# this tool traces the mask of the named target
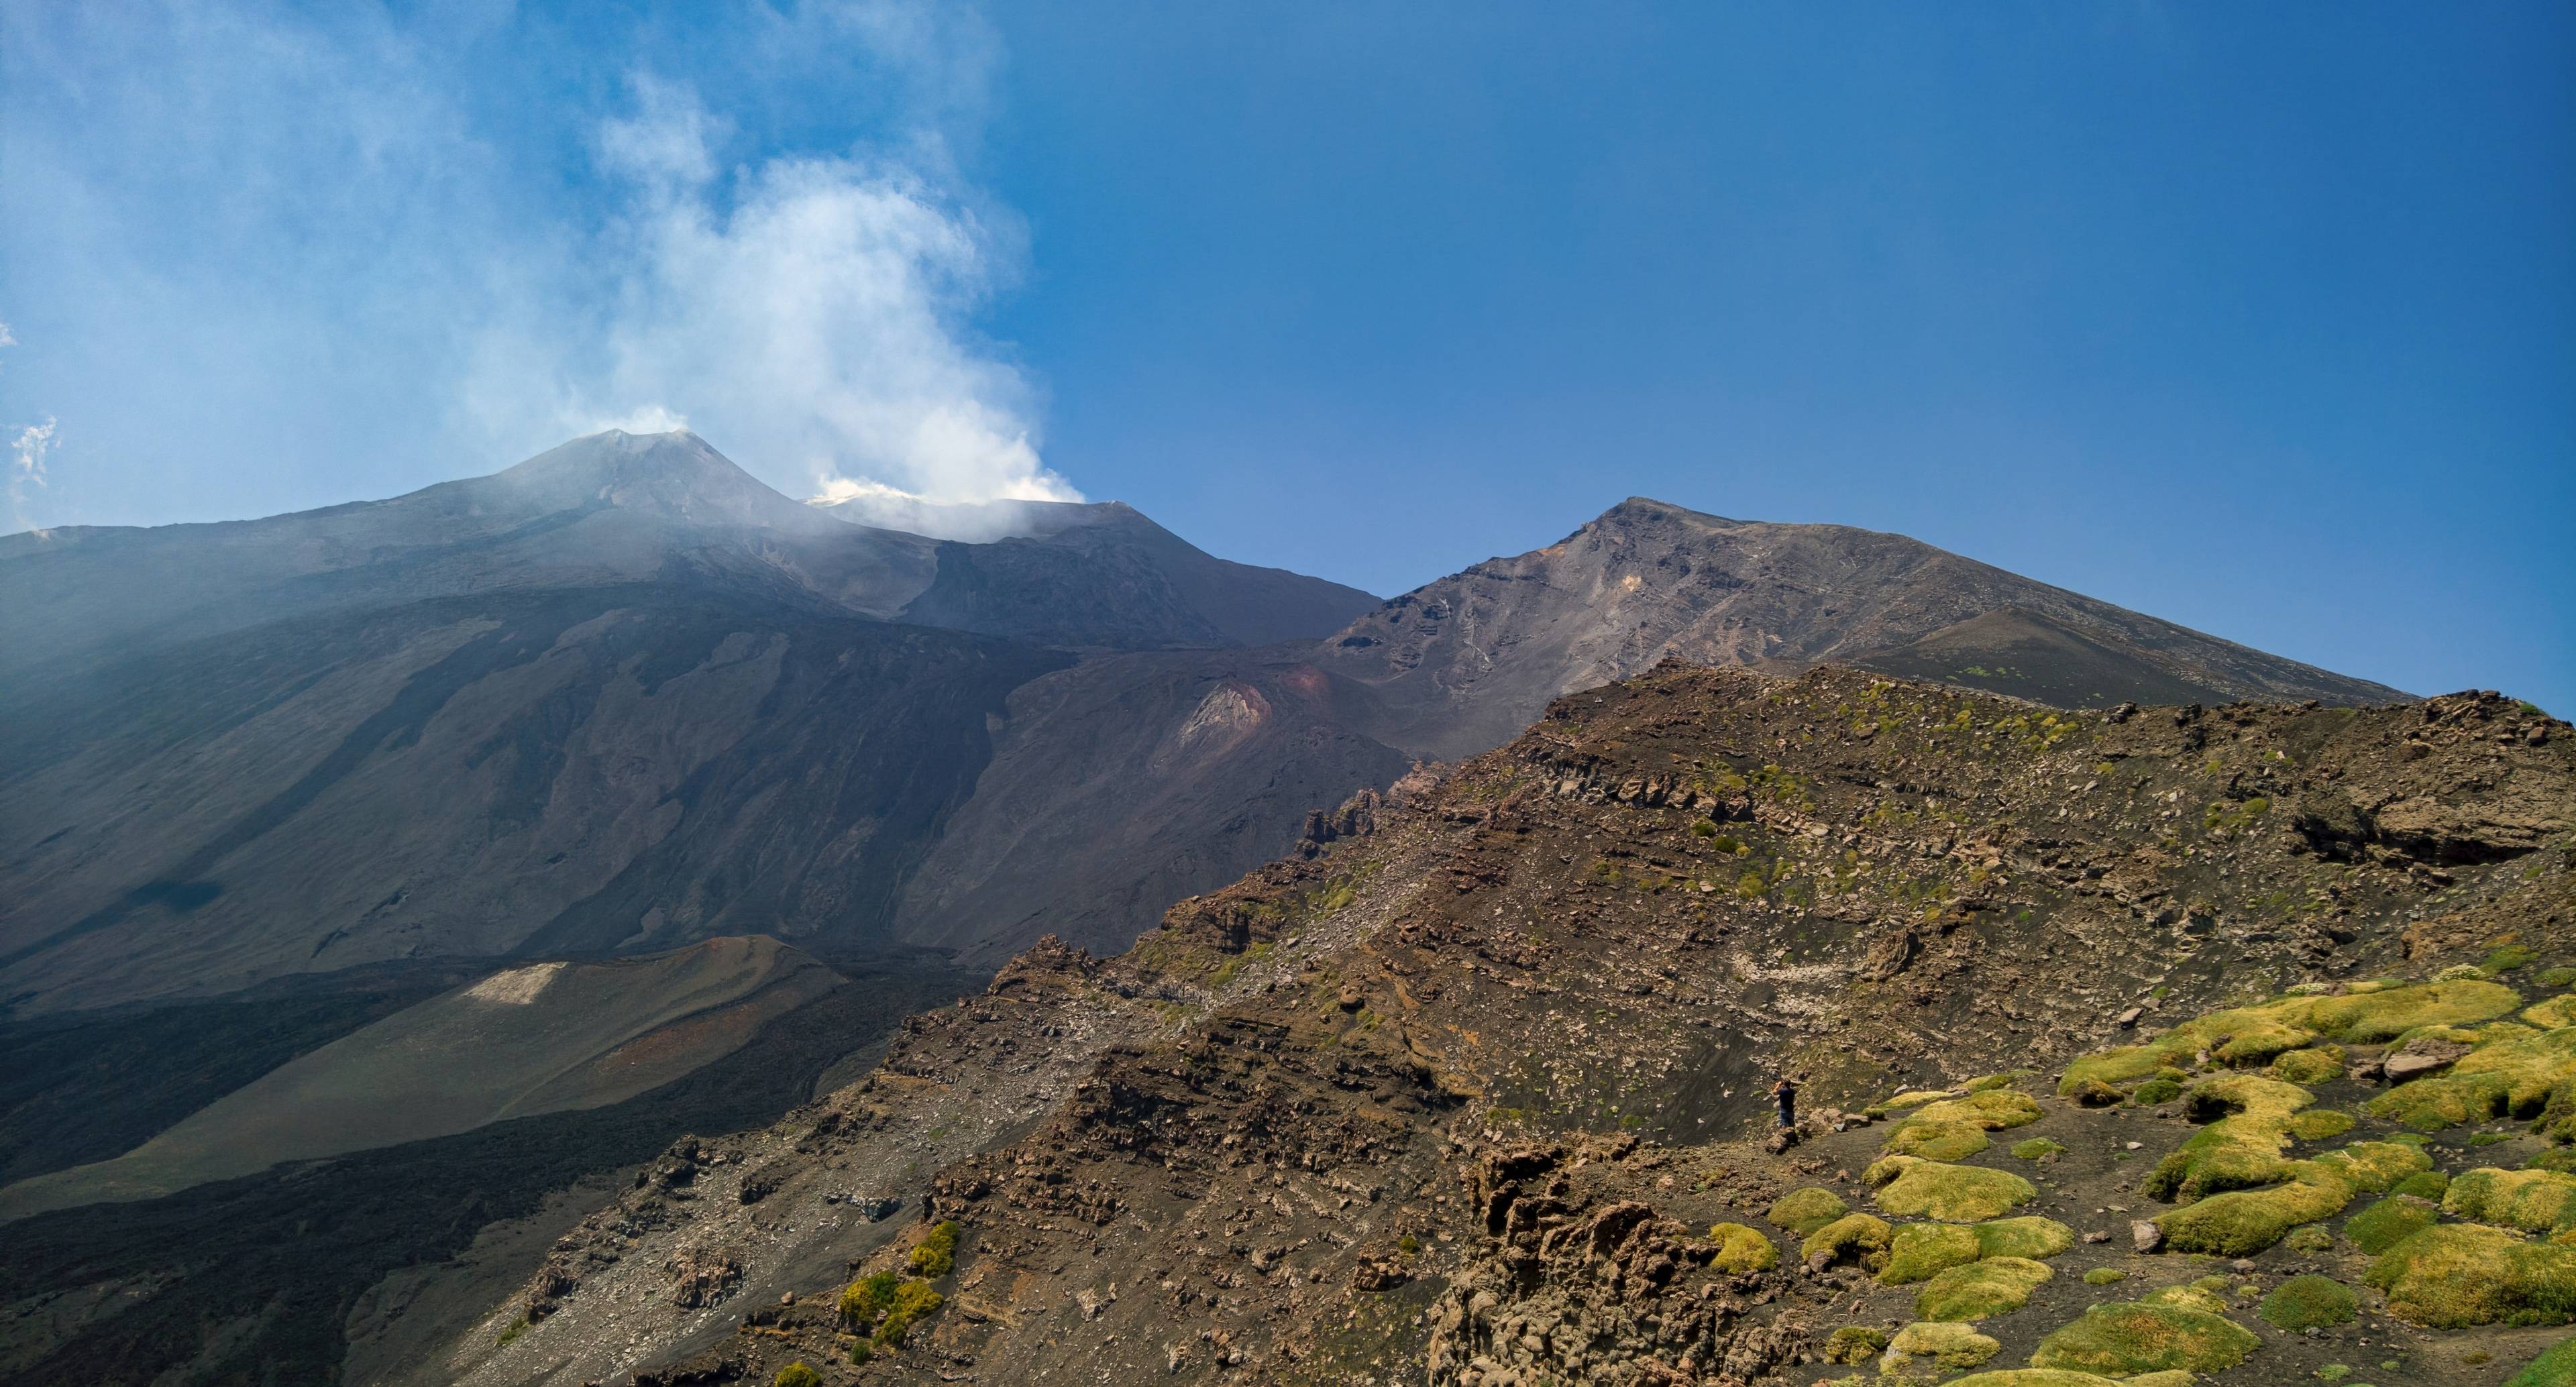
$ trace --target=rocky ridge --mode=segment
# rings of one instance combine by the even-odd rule
[[[1870,1331],[1924,1364],[2030,1350],[2114,1269],[2190,1299],[2184,1258],[2125,1263],[2138,1171],[2185,1135],[2183,1096],[2097,1108],[2024,1075],[2228,1005],[2441,969],[2568,965],[2576,735],[2522,705],[2475,693],[2376,711],[2245,704],[2068,712],[1833,668],[1784,681],[1744,672],[1669,667],[1556,703],[1527,735],[1432,784],[1323,818],[1307,851],[1171,910],[1162,928],[1113,960],[1046,945],[959,1006],[918,1017],[875,1073],[766,1130],[687,1144],[561,1238],[530,1286],[420,1372],[422,1381],[763,1381],[799,1361],[829,1381],[1806,1382]],[[2021,1292],[2039,1312],[1973,1333],[1880,1323],[1915,1300],[1875,1279],[1865,1223],[1817,1248],[1774,1205],[1800,1185],[1897,1217],[2038,1216],[2085,1235]],[[1952,1095],[1983,1075],[2021,1093],[2014,1156],[1972,1146],[1954,1120],[1890,1153],[1876,1115],[1903,1089]],[[2435,1381],[2484,1382],[2459,1345],[2374,1308],[2367,1332]],[[1762,1089],[1784,1067],[1804,1075],[1809,1113],[1796,1144],[1765,1149]],[[1949,1203],[1952,1168],[2012,1197],[1991,1212]],[[2009,1170],[2042,1134],[2064,1154],[2027,1179]],[[2262,1342],[2273,1363],[2316,1357],[2306,1336]],[[910,1308],[841,1292],[872,1277]],[[2207,1313],[2161,1301],[2135,1314]]]
[[[2107,707],[2122,701],[2216,703],[2238,698],[2368,705],[2405,699],[2399,691],[2271,655],[1982,564],[1904,536],[1841,526],[1740,521],[1631,497],[1552,546],[1482,563],[1389,600],[1317,647],[1316,665],[1372,689],[1380,711],[1360,729],[1393,745],[1443,760],[1480,752],[1516,736],[1554,696],[1644,672],[1665,658],[1791,672],[1822,662],[1874,667],[2064,706]]]

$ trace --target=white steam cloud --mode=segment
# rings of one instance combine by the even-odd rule
[[[568,392],[617,413],[693,421],[722,448],[807,480],[814,494],[854,500],[863,512],[880,495],[946,505],[1007,500],[1080,500],[1079,493],[1043,464],[1034,441],[1034,392],[1020,371],[977,346],[964,325],[1000,285],[1006,249],[978,216],[912,164],[881,157],[793,157],[723,174],[708,141],[719,126],[686,90],[644,81],[635,115],[607,122],[599,140],[604,163],[631,183],[632,215],[613,234],[614,259],[625,267],[605,333],[606,361],[600,377]]]
[[[1021,370],[975,336],[970,323],[1013,278],[1020,251],[1009,213],[980,207],[955,170],[948,131],[981,105],[993,53],[935,10],[885,3],[815,7],[782,18],[768,45],[781,50],[836,38],[862,43],[908,76],[910,97],[900,128],[858,150],[774,156],[740,165],[724,157],[737,128],[690,84],[646,73],[631,75],[629,108],[596,124],[593,160],[617,192],[615,214],[567,257],[589,268],[593,309],[574,336],[565,321],[516,316],[483,332],[466,400],[479,425],[498,436],[689,427],[773,483],[872,523],[912,525],[982,503],[1081,500],[1080,493],[1043,463],[1037,444],[1039,393]]]
[[[691,428],[775,487],[798,496],[850,496],[859,516],[1080,496],[1040,455],[1041,389],[977,324],[1023,265],[1022,226],[971,174],[1000,59],[998,39],[970,4],[905,0],[652,0],[564,17],[507,5],[302,7],[280,0],[143,0],[132,6],[0,6],[0,164],[10,168],[12,215],[0,219],[0,298],[24,324],[50,323],[44,354],[11,362],[8,382],[79,435],[80,463],[41,492],[50,519],[153,521],[261,514],[395,492],[512,463],[583,432]],[[11,496],[36,494],[51,430],[25,436]],[[38,413],[22,405],[1,415],[9,438]]]

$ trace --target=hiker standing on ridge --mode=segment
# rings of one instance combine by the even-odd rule
[[[1778,1126],[1785,1131],[1795,1127],[1794,1108],[1798,1085],[1790,1075],[1783,1074],[1768,1091],[1777,1104]]]

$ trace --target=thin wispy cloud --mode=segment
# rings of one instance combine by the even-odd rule
[[[163,519],[137,503],[220,515],[229,472],[286,494],[234,514],[318,503],[490,469],[595,428],[692,428],[780,489],[806,496],[846,487],[943,503],[1079,496],[1040,455],[1041,389],[975,323],[1016,281],[1025,255],[1018,220],[974,184],[971,155],[989,118],[998,43],[973,10],[893,0],[669,9],[606,35],[504,8],[408,15],[362,5],[319,10],[170,0],[152,8],[12,7],[0,13],[0,153],[23,213],[0,229],[0,297],[31,303],[48,351],[15,363],[2,420],[57,416],[84,439],[78,467],[58,471],[45,505],[87,519]]]
[[[35,530],[40,536],[43,532],[29,517],[29,504],[34,492],[47,486],[47,456],[54,447],[58,421],[49,416],[40,423],[22,426],[10,444],[12,455],[8,492],[13,528]]]
[[[12,530],[34,530],[40,537],[44,534],[29,517],[32,493],[45,487],[47,455],[53,447],[58,421],[48,415],[42,422],[20,426],[11,442],[11,460],[6,492]],[[8,324],[0,320],[0,349],[19,345]]]

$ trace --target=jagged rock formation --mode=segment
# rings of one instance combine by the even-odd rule
[[[1161,929],[1108,962],[1049,945],[1010,968],[984,996],[918,1019],[874,1075],[767,1130],[723,1139],[763,1194],[631,1192],[590,1217],[562,1250],[594,1271],[536,1281],[551,1313],[501,1342],[528,1300],[499,1304],[418,1380],[760,1380],[798,1359],[837,1381],[1055,1381],[1805,1383],[1837,1327],[1915,1302],[1827,1244],[1814,1260],[1765,1211],[1799,1184],[1899,1218],[1897,1198],[2047,1217],[2084,1237],[2016,1291],[2054,1325],[2096,1291],[2077,1271],[2125,1268],[2133,1176],[2119,1114],[2053,1095],[1997,1121],[2031,1124],[1979,1150],[1947,1112],[1882,1173],[1869,1105],[2002,1070],[2038,1071],[2250,994],[2436,968],[2511,945],[2531,970],[2576,962],[2576,740],[2567,726],[2480,694],[2370,711],[2243,704],[2070,713],[1831,668],[1797,678],[1674,667],[1555,703],[1531,732],[1420,793],[1368,807],[1372,827],[1173,908]],[[860,1365],[831,1298],[856,1273],[907,1274],[906,1242],[940,1219],[962,1228],[942,1309]],[[739,1249],[741,1284],[713,1309],[676,1306],[662,1270],[685,1248]],[[1928,1354],[2029,1355],[2046,1324],[1996,1320],[1981,1341],[1929,1331],[1893,1337]],[[1768,1077],[1785,1068],[1805,1077],[1804,1140],[1775,1155],[1762,1148]],[[1773,1228],[1777,1265],[1720,1269],[1704,1230],[1718,1220]],[[2311,834],[2293,806],[2333,793],[2373,828],[2348,850]],[[2442,1382],[2447,1342],[2380,1320],[2362,1330]],[[925,1219],[905,1232],[849,1212],[851,1194],[900,1196]],[[1946,1160],[2027,1168],[2039,1177],[1949,1190]],[[2322,1362],[2318,1350],[2266,1339],[2279,1361]]]

